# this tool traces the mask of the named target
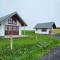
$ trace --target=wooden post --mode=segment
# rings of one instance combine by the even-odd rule
[[[35,37],[37,41],[38,37],[37,39],[37,33],[35,33],[36,37]]]
[[[24,25],[24,36],[25,34],[25,23]]]
[[[13,48],[13,38],[11,34],[10,36],[10,45],[11,51]]]
[[[50,28],[49,34],[52,38],[52,32]]]
[[[36,41],[37,39],[37,33],[36,35]]]

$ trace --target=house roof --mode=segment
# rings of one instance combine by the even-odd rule
[[[56,28],[55,22],[48,22],[46,23],[39,23],[33,28],[37,29],[36,28],[38,29],[43,28]]]
[[[0,18],[0,22],[5,21],[3,20],[10,19],[8,18],[15,16],[13,15],[18,16],[19,20],[19,21],[21,24],[21,26],[27,26],[27,25],[19,15],[17,12],[13,12],[13,13],[7,15]]]

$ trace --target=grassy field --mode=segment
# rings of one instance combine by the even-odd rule
[[[56,28],[58,29],[53,29],[53,32],[58,33],[56,34],[60,34],[60,29]]]
[[[38,58],[40,58],[47,53],[48,53],[49,50],[54,47],[58,45],[60,45],[60,41],[50,36],[46,35],[39,35],[34,33],[34,31],[25,31],[25,35],[28,35],[30,37],[17,38],[13,39],[13,48],[11,51],[10,46],[10,39],[4,38],[0,38],[0,60],[38,60]],[[24,34],[23,31],[22,34]]]

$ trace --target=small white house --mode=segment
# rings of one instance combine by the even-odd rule
[[[53,29],[57,28],[56,27],[55,23],[53,22],[50,22],[46,23],[39,23],[34,27],[35,31],[35,33],[42,34],[54,34]]]
[[[27,25],[22,19],[17,12],[13,12],[13,13],[7,15],[0,18],[0,36],[13,35],[22,35],[21,32],[21,27],[23,26],[27,26]]]

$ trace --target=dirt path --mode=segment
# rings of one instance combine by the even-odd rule
[[[60,60],[60,46],[58,47],[53,48],[50,52],[41,59],[38,60]]]

